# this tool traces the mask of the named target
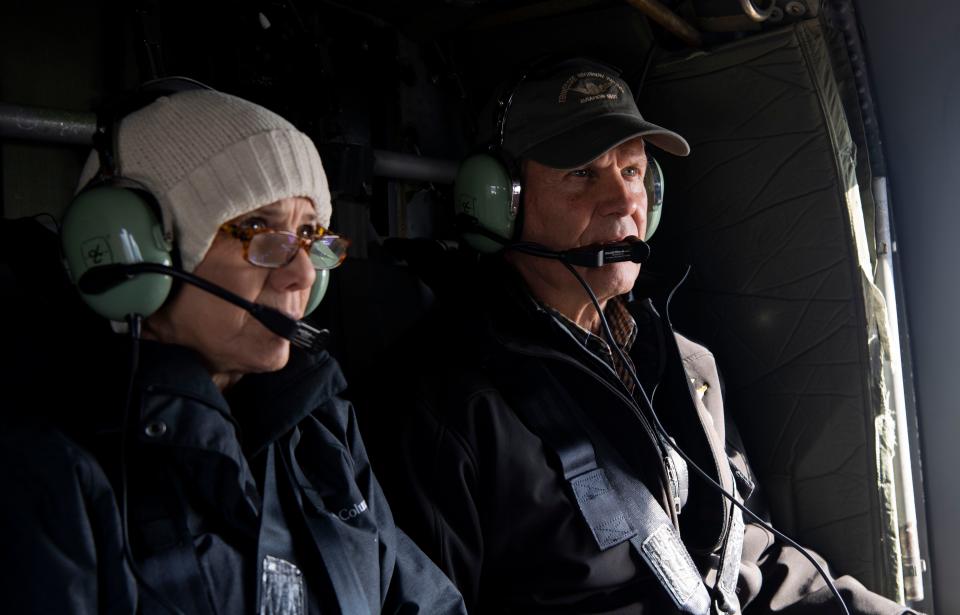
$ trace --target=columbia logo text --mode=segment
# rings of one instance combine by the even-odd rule
[[[342,509],[336,514],[340,519],[345,521],[356,517],[367,510],[367,504],[363,499],[358,503],[353,505],[352,507]]]

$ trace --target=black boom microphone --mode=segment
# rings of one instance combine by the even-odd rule
[[[628,237],[624,241],[608,244],[593,244],[563,251],[553,251],[539,244],[528,242],[508,243],[505,248],[535,256],[557,260],[576,266],[595,268],[619,262],[645,263],[650,257],[650,245],[636,237]]]
[[[461,232],[479,234],[498,243],[508,250],[512,250],[531,255],[560,261],[571,265],[592,268],[602,267],[609,264],[628,261],[643,264],[648,260],[651,252],[650,245],[636,237],[628,237],[619,242],[607,244],[594,244],[557,252],[535,242],[517,242],[509,241],[482,226],[476,218],[462,214],[457,217],[456,224]]]
[[[78,288],[85,294],[101,294],[138,274],[149,273],[168,275],[197,287],[247,311],[270,331],[279,336],[290,341],[292,345],[314,353],[323,350],[329,337],[329,331],[325,329],[317,329],[300,320],[296,320],[271,307],[251,302],[223,288],[193,274],[171,267],[157,263],[142,262],[134,264],[113,264],[94,267],[83,274],[78,281]]]

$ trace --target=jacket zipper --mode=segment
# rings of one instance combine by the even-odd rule
[[[679,477],[674,464],[668,452],[664,457],[664,462],[667,474],[669,477],[670,483],[672,486],[672,500],[675,514],[679,517],[681,510],[682,503],[680,495],[681,489]]]

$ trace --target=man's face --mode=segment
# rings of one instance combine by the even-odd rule
[[[619,242],[630,236],[643,238],[646,232],[647,200],[643,181],[647,166],[643,139],[638,137],[613,148],[597,159],[578,169],[557,170],[529,160],[525,165],[522,240],[539,243],[553,250],[561,251],[587,245]],[[624,262],[597,268],[578,268],[597,296],[602,301],[627,292],[631,289],[640,271],[640,264]],[[557,261],[531,257],[525,265],[552,287],[582,293],[578,281]]]

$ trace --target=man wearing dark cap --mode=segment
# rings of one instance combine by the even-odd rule
[[[401,523],[460,588],[472,613],[736,613],[749,604],[748,613],[840,612],[828,586],[798,549],[782,544],[693,472],[685,457],[739,501],[760,509],[754,480],[735,431],[724,414],[718,376],[711,352],[674,332],[652,299],[632,296],[645,253],[641,242],[655,230],[662,187],[652,148],[684,157],[690,149],[683,137],[643,119],[626,84],[611,67],[578,58],[527,73],[502,95],[492,127],[493,156],[474,157],[463,163],[455,192],[467,242],[486,254],[475,271],[461,272],[462,289],[445,297],[429,332],[407,348],[419,373],[412,420],[403,434],[404,456],[389,492]],[[835,581],[851,613],[910,612],[843,576]]]

